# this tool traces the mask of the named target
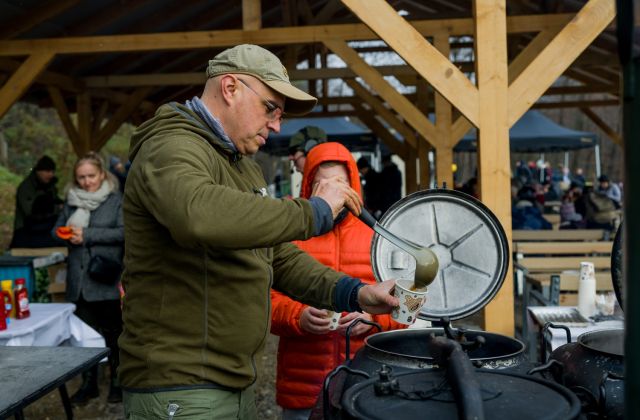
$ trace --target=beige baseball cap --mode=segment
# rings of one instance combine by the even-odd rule
[[[207,78],[223,74],[234,73],[251,75],[259,79],[265,84],[286,98],[285,107],[285,113],[289,115],[303,115],[311,111],[317,102],[316,98],[292,85],[289,79],[287,71],[277,56],[260,46],[248,44],[242,44],[223,51],[210,60],[207,69]]]

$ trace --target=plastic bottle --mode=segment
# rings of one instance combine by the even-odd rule
[[[11,318],[15,318],[15,306],[13,303],[12,280],[2,280],[0,283],[1,290],[0,291],[0,295],[4,298],[0,303],[3,305],[2,309],[4,309],[7,321]]]
[[[28,291],[25,286],[25,278],[15,278],[14,300],[16,308],[16,319],[22,319],[26,318],[30,316],[29,304],[28,295]]]

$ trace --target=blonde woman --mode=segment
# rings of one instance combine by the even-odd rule
[[[67,187],[65,204],[54,228],[54,236],[58,228],[67,227],[69,232],[65,244],[69,247],[66,299],[76,305],[75,315],[102,334],[110,351],[109,360],[111,372],[111,379],[108,402],[120,402],[122,397],[116,374],[119,358],[119,351],[117,340],[122,330],[122,321],[118,283],[122,263],[124,243],[124,231],[122,209],[122,196],[119,190],[118,182],[112,174],[106,170],[103,159],[95,152],[90,152],[79,159],[74,166],[72,183]],[[82,386],[71,398],[73,403],[82,404],[99,395],[97,380],[97,367],[84,374]],[[101,264],[95,264],[96,258],[100,260]],[[94,273],[97,266],[99,273]],[[116,270],[110,269],[115,266]]]

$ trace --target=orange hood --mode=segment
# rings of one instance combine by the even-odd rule
[[[348,149],[341,144],[336,142],[328,142],[319,144],[311,149],[306,158],[301,189],[301,197],[307,199],[311,196],[313,180],[320,164],[330,161],[337,162],[341,162],[346,165],[349,178],[350,186],[362,197],[360,178],[356,163]]]

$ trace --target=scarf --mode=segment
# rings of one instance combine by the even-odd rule
[[[237,149],[234,144],[225,132],[219,120],[212,115],[202,101],[195,95],[190,102],[188,99],[184,105],[194,112],[205,121],[214,134],[218,137],[236,153]]]
[[[73,187],[67,192],[67,201],[69,206],[78,207],[71,215],[67,221],[67,226],[87,227],[89,225],[90,217],[90,212],[99,207],[107,198],[113,189],[110,182],[104,180],[98,190],[94,192],[89,192],[81,188]]]

